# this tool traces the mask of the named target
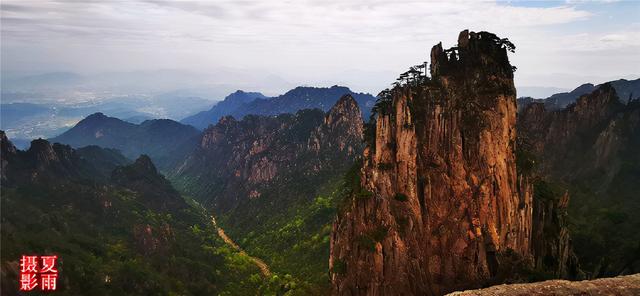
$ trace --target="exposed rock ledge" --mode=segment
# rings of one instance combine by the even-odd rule
[[[503,295],[614,295],[625,296],[640,295],[640,274],[622,276],[611,278],[604,278],[592,280],[580,281],[552,280],[534,283],[522,284],[499,285],[481,289],[450,293],[449,296],[486,295],[496,296]]]

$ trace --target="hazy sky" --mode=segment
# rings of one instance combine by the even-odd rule
[[[427,59],[430,47],[441,41],[445,47],[454,46],[459,31],[467,28],[476,31],[486,30],[508,38],[517,46],[516,53],[511,55],[512,64],[518,67],[516,74],[516,86],[548,86],[571,88],[585,82],[600,82],[620,78],[636,78],[640,76],[640,1],[485,2],[471,1],[369,1],[347,0],[301,1],[124,1],[76,1],[2,0],[1,54],[3,75],[57,71],[69,71],[87,74],[103,72],[169,69],[195,71],[204,75],[233,71],[250,74],[244,84],[251,86],[251,79],[285,81],[293,85],[321,85],[344,84],[357,90],[377,93],[408,67]]]

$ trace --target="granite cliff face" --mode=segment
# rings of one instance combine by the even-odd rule
[[[335,222],[331,246],[331,277],[335,295],[439,295],[456,290],[480,286],[503,280],[512,276],[508,262],[521,261],[529,265],[532,258],[533,188],[526,176],[518,174],[516,168],[516,103],[513,76],[514,69],[509,63],[506,51],[515,49],[513,44],[490,33],[462,31],[456,47],[444,51],[440,43],[431,49],[430,77],[421,74],[420,65],[403,74],[393,89],[382,92],[374,111],[378,115],[367,133],[368,146],[364,151],[365,162],[361,172],[361,190],[354,192]]]
[[[311,183],[316,176],[344,167],[348,168],[355,156],[362,152],[362,121],[357,102],[348,94],[339,100],[326,115],[319,109],[302,110],[294,114],[285,114],[273,117],[250,115],[239,121],[230,116],[224,117],[217,124],[205,130],[200,142],[200,146],[177,170],[177,176],[193,194],[222,212],[230,210],[246,199],[258,199],[262,194],[262,190],[271,186],[275,183],[287,181],[288,176],[304,176]]]

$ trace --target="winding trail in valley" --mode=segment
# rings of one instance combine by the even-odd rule
[[[258,266],[264,276],[268,279],[271,275],[271,272],[268,266],[262,259],[255,257],[251,256],[238,245],[228,236],[227,236],[225,232],[222,228],[218,226],[216,222],[215,217],[212,216],[212,222],[214,226],[217,230],[218,234],[224,241],[227,244],[236,250],[241,254],[248,257],[251,260]]]

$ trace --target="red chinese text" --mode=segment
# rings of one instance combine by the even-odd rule
[[[56,268],[57,255],[40,256],[34,255],[23,255],[20,261],[20,291],[31,291],[39,287],[41,291],[55,291],[57,287],[58,270]]]

